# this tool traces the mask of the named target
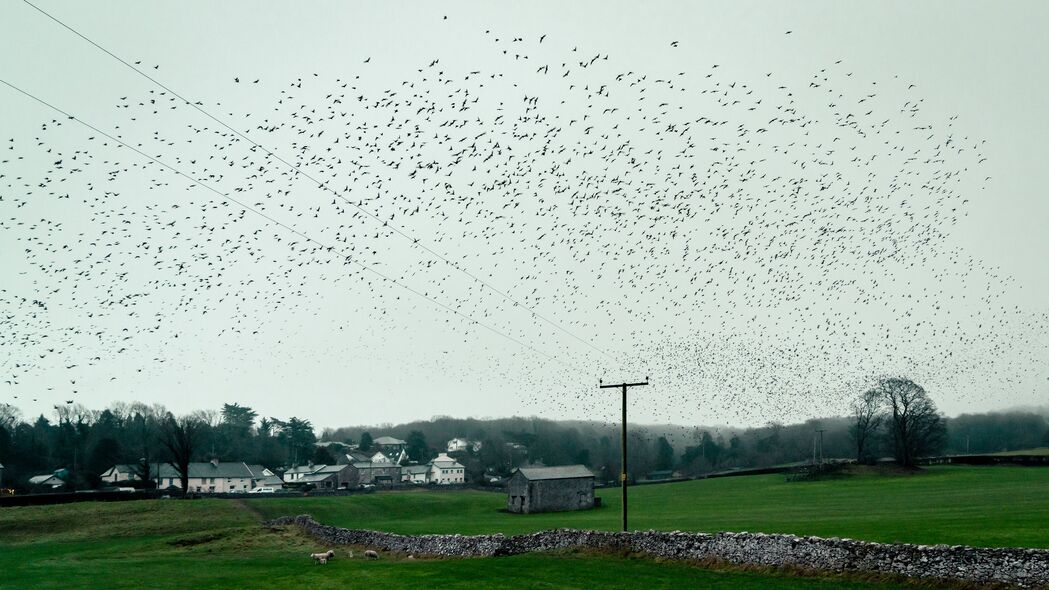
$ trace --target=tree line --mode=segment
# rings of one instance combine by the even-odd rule
[[[1049,446],[1049,426],[1045,415],[1033,412],[997,412],[944,418],[921,386],[905,379],[886,379],[858,397],[850,415],[809,420],[793,424],[770,423],[753,428],[665,426],[632,427],[628,432],[628,479],[635,482],[659,471],[673,471],[689,476],[737,468],[764,467],[811,460],[820,447],[825,458],[853,458],[864,462],[887,456],[909,466],[919,457],[941,453],[976,454]],[[115,464],[131,465],[142,475],[155,472],[157,463],[169,463],[184,478],[188,462],[214,459],[264,465],[277,471],[308,463],[335,463],[337,452],[319,445],[316,430],[307,419],[263,417],[253,408],[233,402],[219,408],[177,417],[160,405],[117,404],[102,410],[91,410],[76,404],[56,407],[55,416],[23,420],[15,407],[0,405],[0,464],[4,465],[3,486],[26,490],[29,477],[61,470],[71,489],[99,488],[101,474]],[[548,465],[585,464],[602,480],[614,481],[620,470],[619,425],[580,421],[557,421],[539,418],[465,419],[442,417],[404,424],[326,429],[319,439],[370,448],[375,437],[386,435],[406,440],[409,460],[423,464],[444,450],[447,440],[463,437],[475,443],[455,456],[466,468],[468,479],[477,483],[508,475],[516,467],[534,462]]]

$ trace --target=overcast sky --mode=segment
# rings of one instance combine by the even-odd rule
[[[692,272],[708,228],[676,211],[650,220],[659,231],[638,232],[590,207],[585,215],[561,202],[538,167],[517,175],[541,188],[522,198],[503,185],[472,201],[425,201],[413,217],[362,180],[351,196],[425,243],[530,309],[523,309],[383,228],[326,208],[333,197],[301,178],[265,201],[265,213],[320,240],[343,240],[339,225],[361,224],[355,255],[422,294],[346,271],[249,212],[230,238],[258,230],[258,256],[232,250],[209,225],[238,208],[134,154],[67,120],[7,87],[0,87],[2,322],[0,399],[33,416],[69,399],[94,408],[119,400],[160,403],[179,413],[239,401],[268,416],[309,418],[317,426],[390,423],[441,415],[617,419],[616,399],[597,390],[597,381],[651,377],[654,385],[637,393],[632,411],[639,422],[762,424],[844,411],[849,395],[880,374],[905,373],[921,381],[948,414],[1046,402],[1048,396],[1049,199],[1045,195],[1049,8],[1044,2],[768,2],[386,3],[110,2],[98,4],[38,0],[43,9],[284,157],[323,152],[320,141],[287,128],[262,136],[258,127],[292,121],[290,107],[323,112],[346,82],[357,90],[339,107],[368,131],[398,124],[387,107],[363,108],[389,91],[440,94],[468,88],[479,101],[464,121],[501,123],[498,114],[563,120],[562,142],[591,135],[566,122],[576,117],[606,131],[635,129],[616,113],[682,107],[647,119],[653,127],[712,113],[704,103],[716,91],[754,103],[699,140],[739,150],[737,129],[768,126],[765,107],[788,104],[806,125],[803,153],[788,129],[773,142],[748,134],[769,158],[751,162],[759,179],[810,174],[801,161],[827,159],[839,128],[835,100],[863,117],[869,104],[895,106],[881,125],[893,135],[847,139],[855,150],[882,158],[861,173],[835,159],[840,201],[868,183],[874,193],[900,179],[878,149],[897,144],[937,164],[915,191],[950,186],[915,198],[925,209],[874,207],[870,234],[840,226],[856,236],[898,235],[899,260],[866,264],[845,254],[876,249],[870,242],[834,250],[836,276],[866,297],[827,281],[819,259],[791,250],[792,270],[772,284],[758,282],[763,254],[724,245],[727,266]],[[20,1],[0,6],[0,77],[229,194],[263,202],[249,175],[280,177],[281,168],[201,168],[210,157],[251,158],[249,146],[212,133],[220,125],[184,105],[169,106],[152,83]],[[731,194],[760,202],[721,224],[714,208],[712,227],[753,228],[763,251],[826,245],[819,236],[788,233],[768,217],[806,207],[828,211],[821,194],[790,205],[787,193],[740,183]],[[142,265],[133,253],[144,245],[186,254],[194,277],[221,272],[230,294],[194,292],[176,264]],[[645,165],[615,160],[611,175],[630,176],[633,188],[665,182],[663,163],[637,156]],[[146,229],[173,220],[178,203],[201,208],[200,226],[180,221],[178,236]],[[489,183],[498,173],[459,165],[448,190]],[[445,130],[413,105],[396,114],[435,135]],[[539,139],[507,135],[499,147],[531,155]],[[627,139],[640,151],[664,141],[640,125]],[[415,180],[392,174],[384,189],[413,195]],[[931,220],[932,234],[902,235],[914,217]],[[586,112],[580,89],[602,100],[605,112]],[[683,142],[676,162],[712,153]],[[78,149],[100,165],[69,172]],[[130,296],[143,302],[118,309],[99,303]],[[384,144],[372,155],[388,163],[399,146]],[[587,166],[575,160],[571,181],[587,178]],[[615,251],[616,240],[654,250]],[[342,129],[337,121],[325,124],[325,142]],[[60,278],[56,265],[90,272]],[[491,231],[472,234],[471,215]],[[637,84],[614,86],[617,73]],[[552,214],[535,203],[560,203]],[[316,207],[313,221],[296,215]]]

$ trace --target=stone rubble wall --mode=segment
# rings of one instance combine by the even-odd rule
[[[740,532],[708,533],[643,531],[625,533],[566,529],[558,529],[514,536],[498,535],[402,535],[375,531],[339,528],[318,523],[308,515],[280,518],[264,523],[268,526],[295,525],[326,545],[356,545],[386,551],[432,557],[487,557],[576,548],[635,552],[675,560],[717,560],[739,565],[780,567],[787,566],[830,572],[864,572],[982,583],[999,583],[1025,588],[1049,587],[1049,549],[983,548],[940,545],[884,544],[843,539]]]

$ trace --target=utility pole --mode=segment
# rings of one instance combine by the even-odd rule
[[[622,393],[622,407],[621,460],[621,474],[620,478],[622,501],[622,528],[623,532],[628,532],[628,510],[627,499],[628,501],[627,484],[627,391],[629,387],[644,386],[649,384],[647,375],[644,382],[613,384],[606,385],[599,381],[599,388],[612,388],[621,389]]]
[[[819,463],[821,467],[824,463],[824,454],[823,439],[824,439],[823,435],[826,429],[820,429],[817,431],[819,434]]]

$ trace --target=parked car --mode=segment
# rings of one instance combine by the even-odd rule
[[[271,493],[275,493],[275,488],[269,487],[258,487],[249,491],[248,493],[253,494]]]

